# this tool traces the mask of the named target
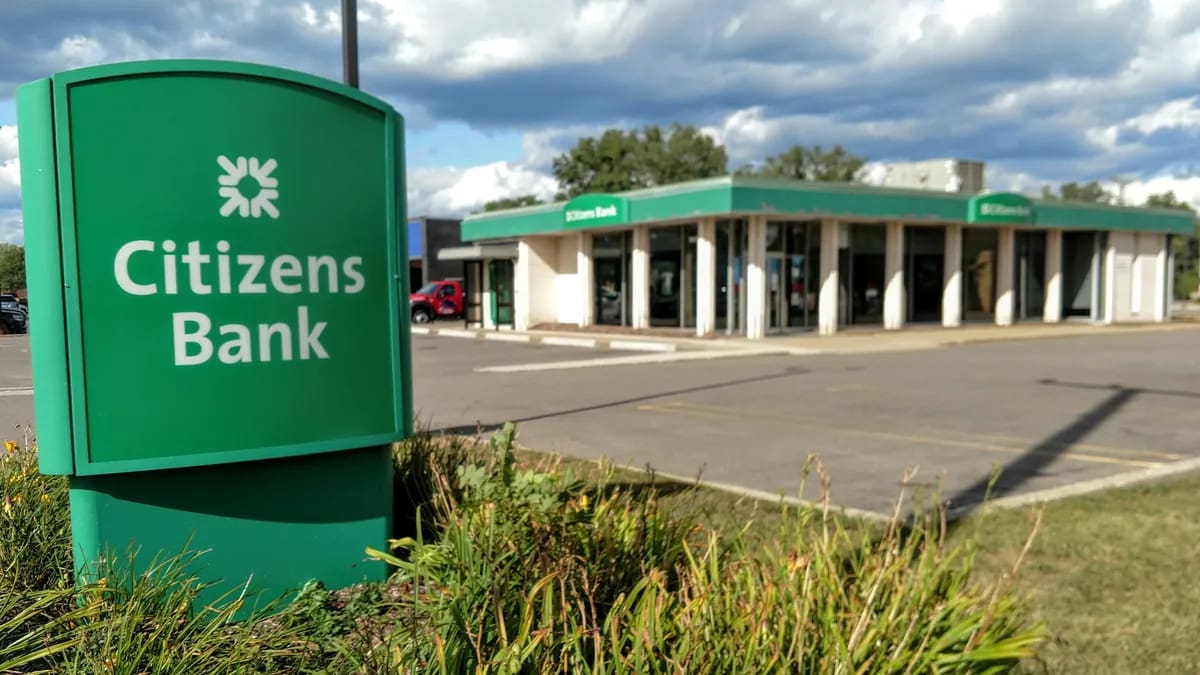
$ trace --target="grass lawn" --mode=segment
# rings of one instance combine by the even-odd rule
[[[1192,475],[1170,481],[1069,499],[1046,505],[1038,533],[1014,583],[1029,600],[1033,617],[1045,624],[1052,638],[1042,648],[1041,661],[1026,666],[1030,673],[1179,673],[1200,671],[1200,558],[1200,476]],[[661,505],[698,514],[704,524],[726,531],[753,522],[746,534],[751,542],[774,536],[779,519],[779,505],[747,499],[721,491],[693,487],[639,472],[617,470],[616,478],[634,490],[652,481],[661,493]],[[1034,524],[1035,509],[999,510],[964,521],[952,537],[979,531],[978,575],[994,575],[1009,570],[1018,557]],[[597,476],[596,464],[563,458],[561,466],[584,478]]]

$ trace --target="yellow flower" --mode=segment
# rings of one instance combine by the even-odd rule
[[[9,440],[4,440],[4,446],[7,453],[12,453],[16,450],[17,446],[16,442]]]
[[[21,493],[17,493],[12,496],[12,499],[13,503],[19,504],[21,503],[23,499],[23,495]]]
[[[582,509],[588,509],[588,498],[586,493],[581,495],[580,504]]]
[[[49,495],[44,493],[42,493],[40,498],[41,502],[46,503],[50,501]]]

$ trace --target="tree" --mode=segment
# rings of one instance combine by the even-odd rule
[[[1042,199],[1105,204],[1112,204],[1115,199],[1114,195],[1095,181],[1084,184],[1069,182],[1060,184],[1057,195],[1049,186],[1042,186]]]
[[[1192,236],[1181,236],[1173,237],[1173,250],[1175,262],[1175,295],[1177,299],[1188,299],[1198,288],[1198,262],[1200,262],[1200,225],[1196,225]],[[1195,214],[1195,209],[1189,204],[1178,199],[1172,190],[1165,193],[1149,195],[1143,206],[1153,208],[1176,209]]]
[[[25,252],[22,246],[4,243],[0,245],[0,292],[12,292],[26,288],[25,269]]]
[[[599,138],[589,137],[580,139],[574,148],[552,160],[552,169],[560,187],[559,199],[566,199],[590,192],[618,192],[722,175],[726,174],[727,156],[723,147],[693,126],[674,123],[666,132],[656,125],[626,132],[619,129],[607,129]]]
[[[827,152],[820,146],[805,147],[795,144],[791,148],[777,155],[767,158],[761,167],[743,167],[737,171],[741,175],[747,175],[827,182],[854,182],[860,180],[860,173],[866,160],[849,152],[839,144]]]
[[[533,194],[514,197],[494,200],[485,203],[482,208],[482,212],[487,212],[517,208],[536,205],[543,202]]]

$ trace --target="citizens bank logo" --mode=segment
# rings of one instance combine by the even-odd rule
[[[276,160],[270,158],[261,163],[258,158],[237,157],[234,162],[222,154],[216,161],[224,172],[218,179],[220,186],[219,195],[227,200],[220,209],[220,216],[229,217],[236,211],[240,217],[259,218],[264,212],[275,220],[279,217],[279,212],[273,203],[278,197],[278,180],[270,175],[277,166]]]

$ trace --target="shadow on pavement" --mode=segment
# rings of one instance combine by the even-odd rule
[[[1126,405],[1143,390],[1112,385],[1085,385],[1061,383],[1054,380],[1042,379],[1039,384],[1051,386],[1063,386],[1112,391],[1111,395],[1058,431],[1030,448],[1023,454],[1001,468],[998,475],[982,477],[970,486],[946,500],[945,505],[950,515],[956,520],[968,515],[976,509],[987,499],[996,499],[1012,494],[1033,478],[1041,474],[1045,468],[1073,446],[1084,439],[1106,420]]]
[[[431,430],[435,433],[458,435],[487,434],[500,430],[505,422],[512,422],[518,425],[534,421],[617,407],[637,403],[641,403],[667,397],[678,396],[691,393],[721,389],[741,385],[799,376],[811,372],[806,368],[792,366],[778,373],[730,380],[693,387],[660,392],[592,405],[528,416],[523,418],[486,423],[480,422],[473,425],[461,425]]]

